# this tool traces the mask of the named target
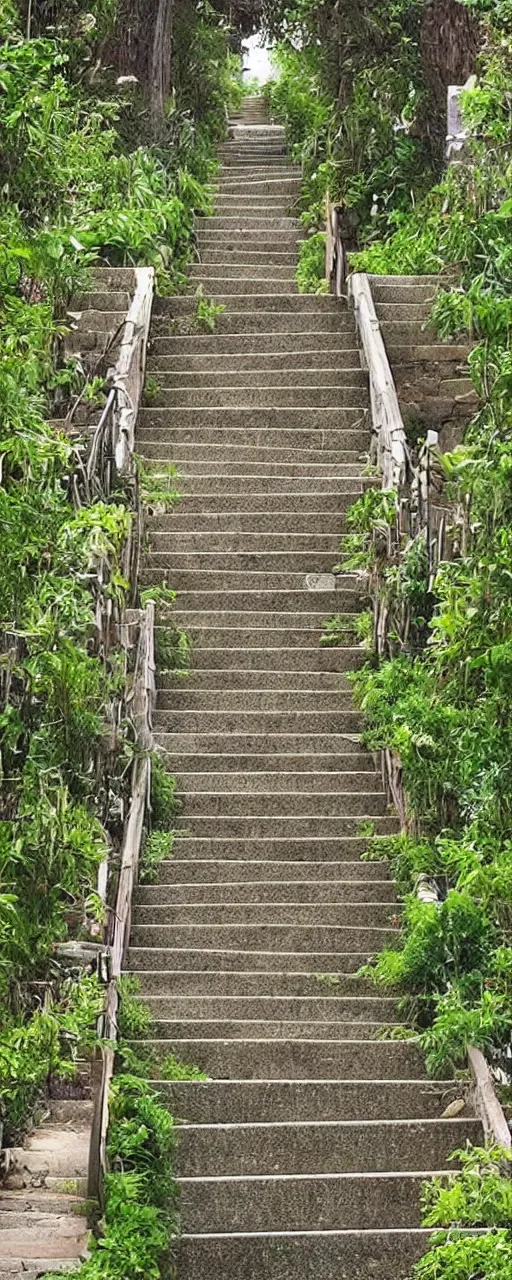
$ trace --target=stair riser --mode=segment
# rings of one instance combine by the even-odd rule
[[[145,943],[139,945],[131,941],[127,968],[138,972],[173,969],[192,973],[195,984],[201,974],[215,974],[219,971],[232,973],[234,978],[250,973],[254,977],[264,974],[271,976],[277,971],[287,975],[303,975],[310,982],[312,974],[352,975],[354,982],[361,966],[367,962],[367,953],[298,952],[250,951],[241,947],[224,951],[221,946],[209,948],[199,944],[194,947],[158,947]],[[249,1057],[248,1064],[240,1077],[240,1061],[217,1072],[220,1078],[267,1078],[270,1063],[261,1061],[252,1074]],[[343,1069],[333,1066],[330,1077],[312,1070],[310,1078],[337,1078],[354,1075],[346,1058]],[[281,1073],[277,1067],[273,1068],[273,1078],[302,1078],[297,1063],[288,1063]],[[389,1070],[389,1078],[395,1078],[394,1068]],[[416,1074],[420,1077],[425,1073],[419,1069]],[[364,1073],[360,1078],[368,1079]]]
[[[420,1079],[425,1074],[421,1056],[415,1045],[402,1042],[365,1040],[331,1042],[269,1041],[226,1041],[183,1039],[165,1043],[165,1051],[174,1053],[181,1061],[193,1063],[214,1079],[330,1079],[351,1078],[360,1080],[413,1078]]]
[[[175,462],[177,446],[168,437],[164,427],[154,427],[146,429],[140,429],[138,433],[137,446],[139,453],[147,459],[153,462]],[[350,452],[362,451],[367,447],[368,441],[366,434],[349,428],[344,433],[344,439]],[[320,504],[314,489],[307,504],[309,513],[324,510],[328,511],[328,495],[321,494],[322,500]],[[274,498],[274,494],[269,495],[266,491],[261,493],[260,499],[255,503],[251,494],[251,504],[247,508],[247,512],[252,510],[262,513],[268,507],[269,497]],[[227,493],[220,494],[218,501],[214,505],[213,512],[223,508],[235,511],[236,507],[230,507],[223,498],[237,497],[233,492],[231,480]],[[173,480],[177,493],[183,494],[183,481],[181,475]],[[362,490],[362,483],[349,499],[349,505]],[[176,514],[181,516],[184,508],[180,505],[176,509]],[[319,477],[323,482],[328,481],[329,477]],[[150,467],[153,472],[158,472],[158,467]],[[283,489],[283,498],[287,499],[286,491]],[[341,523],[338,519],[338,530]],[[283,511],[288,509],[283,505]],[[300,504],[304,508],[304,501]],[[283,476],[283,486],[285,481]]]
[[[208,295],[215,303],[240,316],[249,319],[249,314],[260,312],[298,313],[305,316],[311,315],[315,322],[326,317],[336,317],[345,331],[352,332],[351,319],[333,297],[322,295],[304,295],[290,290],[285,283],[263,289],[261,281],[253,281],[256,288],[252,288],[252,282],[242,282],[244,288],[238,292],[239,281],[232,282],[236,288],[232,290],[222,278],[217,280],[217,288],[212,281],[208,280]],[[159,332],[167,321],[188,317],[195,322],[197,298],[193,293],[181,296],[157,297],[154,303],[154,316],[158,322],[155,332]],[[230,319],[229,314],[216,316],[214,332],[221,332]]]
[[[286,766],[285,761],[275,774],[266,774],[246,772],[197,772],[186,773],[179,768],[177,778],[180,792],[186,794],[215,790],[220,795],[227,793],[239,793],[247,798],[247,794],[261,793],[267,799],[273,793],[291,792],[306,793],[307,797],[320,792],[324,804],[327,793],[331,792],[341,800],[340,792],[346,794],[355,791],[362,795],[378,791],[381,786],[380,776],[374,772],[362,773],[345,773],[341,772],[311,773],[304,769],[296,773],[285,772]],[[372,804],[378,802],[372,797]],[[353,802],[360,804],[360,799]]]
[[[249,387],[262,388],[266,387],[281,390],[320,385],[324,387],[339,386],[346,390],[355,388],[366,389],[367,380],[364,371],[355,368],[341,370],[337,368],[319,369],[297,369],[292,373],[284,369],[275,371],[264,367],[253,370],[242,370],[238,368],[220,370],[212,369],[195,372],[174,371],[172,364],[168,369],[154,370],[154,376],[162,390],[175,389],[179,387],[213,389],[217,387],[224,389],[229,387],[241,389],[243,393]]]
[[[175,554],[171,551],[158,549],[147,553],[144,558],[144,567],[160,569],[163,574],[172,569],[174,586],[177,575],[200,572],[205,575],[214,572],[222,574],[223,568],[226,573],[259,574],[266,573],[271,587],[278,572],[285,574],[298,574],[310,571],[330,573],[337,558],[336,552],[285,553],[278,550],[252,554],[248,553],[227,552],[225,556],[220,553],[207,552],[203,554],[199,551]]]
[[[201,671],[191,663],[190,673],[186,678],[186,687],[197,691],[203,689],[233,691],[238,690],[255,691],[259,689],[274,690],[278,692],[307,690],[314,687],[324,691],[331,690],[335,693],[350,693],[348,677],[341,672],[320,670],[313,662],[311,671],[261,670],[257,671],[245,670],[243,664],[246,655],[239,653],[240,669],[230,669],[221,666],[217,671],[207,668]],[[177,673],[160,671],[158,678],[158,689],[183,690],[184,678],[182,671]],[[315,758],[311,756],[306,764],[299,763],[299,769],[305,768],[309,771],[315,771]],[[367,770],[373,769],[372,759],[368,756]],[[323,770],[325,765],[319,760],[316,770]],[[294,772],[294,766],[289,763],[282,766]],[[343,771],[347,762],[340,761],[339,770]],[[240,768],[244,771],[250,766],[246,764]]]
[[[203,1280],[206,1275],[212,1280],[252,1280],[294,1280],[333,1280],[368,1280],[378,1259],[378,1280],[407,1280],[414,1264],[428,1249],[432,1231],[405,1231],[390,1235],[378,1231],[378,1225],[387,1218],[386,1205],[392,1198],[393,1218],[407,1226],[419,1224],[419,1179],[406,1203],[403,1193],[398,1200],[394,1189],[385,1188],[371,1209],[366,1203],[367,1188],[363,1188],[352,1198],[351,1213],[346,1218],[357,1225],[351,1236],[340,1234],[339,1197],[345,1202],[346,1188],[318,1181],[310,1188],[300,1183],[270,1184],[268,1196],[255,1202],[261,1213],[255,1211],[247,1216],[255,1231],[284,1231],[284,1236],[263,1234],[245,1238],[185,1236],[180,1240],[177,1267],[177,1280]],[[253,1184],[231,1184],[231,1190],[221,1202],[221,1185],[206,1183],[196,1191],[193,1205],[191,1185],[181,1189],[184,1221],[188,1231],[192,1222],[197,1224],[202,1203],[213,1195],[226,1231],[240,1229],[246,1204],[254,1199]],[[367,1235],[359,1229],[367,1220],[375,1223],[375,1235]],[[309,1230],[320,1233],[312,1236],[305,1234],[289,1235],[295,1228],[299,1233]],[[332,1230],[334,1235],[322,1235],[322,1230]],[[236,1205],[237,1213],[232,1212],[232,1205]]]
[[[190,861],[219,860],[238,861],[244,857],[250,861],[259,860],[264,865],[277,859],[294,862],[315,860],[320,865],[337,857],[343,872],[346,863],[353,863],[354,858],[360,857],[368,849],[368,837],[359,837],[352,833],[341,837],[336,833],[326,837],[316,835],[311,841],[305,834],[293,836],[286,835],[273,839],[260,835],[244,842],[244,837],[217,838],[213,835],[200,838],[176,837],[174,844],[174,854],[176,858]]]
[[[309,931],[316,925],[320,928],[386,929],[397,927],[397,909],[396,904],[336,902],[334,892],[330,902],[282,902],[278,891],[275,896],[277,901],[259,903],[256,892],[254,901],[238,903],[216,902],[215,926],[211,926],[212,912],[207,893],[203,895],[204,902],[174,904],[172,892],[165,892],[161,889],[160,902],[149,905],[137,905],[133,916],[136,926],[161,926],[166,929],[174,927],[201,926],[217,928],[232,925],[251,928],[287,925],[293,928],[305,926]]]
[[[243,735],[261,733],[266,735],[279,734],[359,734],[362,727],[361,716],[356,712],[318,712],[282,711],[225,712],[206,710],[158,710],[155,714],[155,732],[185,732],[189,734],[215,733],[221,735],[236,733]]]
[[[223,248],[203,248],[201,255],[201,260],[188,269],[188,274],[192,276],[195,271],[199,274],[219,275],[219,266],[227,265],[231,271],[237,270],[250,271],[252,265],[257,271],[268,271],[269,266],[274,266],[277,274],[280,270],[289,271],[296,271],[297,261],[297,253],[289,253],[269,248],[265,251],[257,250],[244,250],[228,244]]]
[[[359,1123],[311,1125],[296,1123],[289,1127],[268,1125],[241,1127],[229,1126],[215,1130],[209,1125],[197,1128],[181,1127],[177,1149],[177,1174],[185,1177],[295,1175],[413,1172],[419,1169],[436,1171],[449,1168],[448,1159],[451,1150],[479,1141],[480,1127],[477,1121],[421,1121]]]
[[[142,999],[147,995],[194,995],[239,996],[297,996],[301,997],[316,996],[319,992],[332,993],[336,996],[371,996],[376,990],[371,982],[349,973],[326,975],[332,979],[332,985],[309,972],[285,972],[273,970],[233,971],[212,967],[210,971],[199,967],[199,957],[204,953],[196,953],[199,968],[186,970],[182,968],[153,970],[138,970],[136,975]],[[426,1090],[432,1086],[426,1083],[422,1086]],[[362,1092],[369,1092],[365,1083]],[[186,1111],[179,1113],[185,1116],[190,1115]],[[335,1116],[325,1118],[339,1118],[339,1111]],[[254,1118],[249,1114],[246,1119]]]
[[[295,867],[281,864],[274,880],[262,880],[260,871],[252,865],[253,880],[223,883],[188,883],[187,865],[181,869],[184,884],[164,883],[160,871],[158,884],[142,886],[136,892],[135,899],[137,906],[158,907],[165,901],[170,901],[174,905],[206,902],[211,903],[250,903],[254,901],[270,904],[274,902],[315,905],[320,903],[330,905],[337,903],[347,908],[355,903],[381,904],[387,901],[396,911],[395,902],[396,894],[391,881],[346,881],[332,876],[326,880],[320,878],[322,869],[316,868],[318,878],[314,880],[296,880]]]
[[[318,353],[324,363],[328,352],[333,352],[331,360],[335,361],[337,352],[350,352],[351,364],[357,352],[354,334],[349,330],[343,330],[337,317],[322,316],[320,327],[315,324],[317,317],[313,315],[297,316],[288,315],[284,317],[283,332],[267,323],[254,334],[250,329],[243,340],[244,326],[237,332],[162,337],[157,335],[151,340],[151,363],[153,367],[161,368],[162,357],[173,357],[173,367],[180,368],[179,364],[174,365],[174,357],[192,356],[210,359],[228,354],[230,360],[240,353],[241,343],[246,349],[244,354],[245,360],[267,361],[267,356],[292,354],[303,368],[306,352],[308,363],[311,351]],[[294,328],[293,319],[298,322],[306,321],[303,327]],[[332,331],[327,323],[330,317],[336,326]],[[192,368],[187,359],[180,367]],[[258,324],[262,318],[257,316]],[[276,323],[279,318],[274,316]]]
[[[199,945],[208,949],[283,952],[315,953],[325,950],[328,954],[357,952],[369,956],[384,947],[398,943],[399,935],[397,930],[382,927],[354,928],[332,925],[237,925],[233,924],[215,925],[200,923],[196,925],[145,925],[137,923],[132,931],[132,945],[168,948],[172,946],[198,950]],[[224,1039],[224,1032],[219,1032],[220,1037]]]
[[[347,1120],[427,1119],[440,1117],[446,1105],[446,1096],[456,1096],[453,1087],[446,1094],[446,1086],[412,1082],[373,1082],[370,1090],[367,1085],[347,1081],[287,1082],[162,1082],[155,1085],[163,1104],[168,1106],[173,1115],[183,1117],[190,1123],[222,1124],[227,1123],[256,1123],[262,1120],[285,1123],[289,1121],[333,1121],[342,1116]]]
[[[392,1023],[403,1020],[398,1018],[396,1001],[389,998],[374,1000],[370,997],[343,998],[338,996],[310,997],[247,997],[239,1001],[237,997],[199,996],[153,996],[145,998],[145,1003],[156,1021],[177,1019],[184,1020],[255,1021],[300,1021],[320,1023],[372,1023]],[[271,1121],[264,1107],[259,1118],[262,1121]],[[339,1120],[339,1115],[332,1118]]]
[[[159,533],[153,530],[150,535],[150,546],[152,551],[165,554],[192,556],[208,548],[207,556],[236,555],[264,554],[268,551],[276,555],[283,555],[307,553],[331,556],[331,564],[340,551],[339,539],[335,534],[325,535],[318,534],[313,538],[307,535],[249,534],[199,532]],[[290,669],[294,670],[294,665],[290,662]]]
[[[137,892],[139,901],[158,901],[167,886],[172,886],[177,901],[184,900],[187,894],[193,895],[186,900],[197,900],[207,884],[209,891],[217,897],[236,886],[236,891],[243,896],[248,890],[245,885],[257,881],[262,898],[273,892],[275,883],[280,883],[280,894],[286,892],[297,894],[297,900],[302,900],[303,885],[307,885],[308,900],[315,901],[315,895],[327,885],[342,882],[345,898],[360,901],[394,901],[395,891],[387,862],[369,862],[329,860],[327,852],[325,858],[314,861],[306,856],[305,860],[278,858],[261,859],[248,855],[244,859],[228,858],[192,858],[174,857],[161,863],[158,872],[158,884],[140,886]],[[183,840],[180,844],[183,854]]]
[[[338,647],[313,649],[297,646],[297,636],[293,637],[295,644],[278,649],[273,644],[275,637],[270,636],[268,648],[253,647],[259,636],[246,632],[230,635],[228,630],[218,636],[225,648],[202,647],[204,639],[212,643],[216,636],[211,634],[206,637],[198,636],[198,642],[190,656],[190,668],[194,671],[198,668],[207,669],[214,679],[222,669],[236,668],[255,678],[270,661],[276,678],[292,665],[297,679],[302,679],[306,673],[313,671],[337,675],[342,672],[354,670],[367,659],[367,650]],[[322,768],[331,767],[323,757],[320,762]],[[346,767],[342,757],[340,767]]]
[[[210,354],[169,355],[159,354],[162,339],[157,339],[149,358],[149,366],[154,377],[164,380],[166,372],[172,376],[180,372],[188,377],[199,374],[212,375],[217,379],[225,378],[227,373],[237,373],[244,385],[252,385],[244,380],[246,371],[259,376],[263,369],[265,377],[277,374],[293,383],[297,374],[302,379],[306,378],[311,370],[322,369],[322,378],[327,364],[329,375],[336,380],[342,379],[349,374],[358,373],[354,381],[360,382],[360,372],[365,382],[367,376],[359,368],[359,353],[353,342],[347,346],[342,343],[337,347],[331,337],[327,348],[317,342],[311,349],[306,349],[307,341],[300,338],[296,340],[300,350],[293,349],[293,338],[287,345],[290,349],[261,352],[257,350],[249,352],[237,350],[219,354],[213,349]]]
[[[266,535],[273,532],[277,535],[292,535],[297,529],[297,521],[293,513],[257,509],[247,510],[231,508],[223,504],[220,509],[208,512],[193,510],[191,501],[181,499],[171,512],[147,517],[150,537],[157,533],[177,535],[210,533],[224,536],[229,533],[255,535]],[[311,511],[308,501],[308,511],[302,514],[300,528],[302,533],[314,539],[318,533],[338,534],[344,509],[343,495],[336,495],[336,506],[326,504],[325,510]],[[349,505],[349,496],[345,494],[346,504]]]
[[[244,311],[241,304],[236,309],[226,311],[216,317],[215,332],[199,335],[203,342],[209,342],[213,349],[213,341],[218,337],[233,335],[258,335],[261,345],[261,335],[270,335],[274,333],[298,334],[311,332],[317,335],[324,334],[332,334],[338,337],[345,335],[348,345],[353,347],[354,343],[353,331],[343,314],[318,306],[296,310],[277,305],[274,309],[261,307],[256,310],[248,308]],[[163,341],[169,341],[161,327],[158,332]],[[189,337],[185,337],[185,341],[198,342],[196,335]],[[172,340],[176,343],[184,340],[178,335]],[[107,331],[112,325],[107,320],[104,327]],[[103,313],[90,313],[98,316]]]
[[[361,416],[365,412],[367,402],[365,389],[358,386],[343,386],[323,387],[314,385],[310,387],[300,387],[266,388],[249,386],[241,388],[235,386],[219,387],[178,388],[172,389],[161,387],[152,400],[156,407],[168,408],[195,407],[236,407],[242,399],[244,406],[268,407],[303,407],[317,409],[322,406],[329,408],[356,408]]]
[[[186,830],[186,834],[193,839],[211,838],[222,841],[227,839],[246,840],[258,838],[275,841],[280,838],[291,839],[299,838],[306,839],[351,836],[357,835],[360,823],[371,818],[375,828],[375,834],[394,834],[398,832],[397,819],[367,814],[366,807],[361,814],[344,817],[291,816],[282,818],[254,816],[242,818],[216,815],[194,816],[188,815],[183,823],[176,822],[178,830]]]
[[[180,819],[182,823],[209,816],[213,818],[230,819],[239,817],[247,819],[263,816],[267,819],[274,817],[280,820],[290,817],[317,819],[321,821],[337,818],[345,819],[352,815],[378,816],[385,817],[387,810],[387,802],[383,792],[374,793],[366,791],[357,793],[317,792],[270,792],[258,791],[252,794],[242,792],[228,793],[217,792],[199,793],[186,790],[180,793],[181,802]],[[307,775],[305,775],[305,788],[307,788]]]

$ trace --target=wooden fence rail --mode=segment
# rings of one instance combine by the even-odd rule
[[[411,458],[395,385],[373,299],[370,278],[362,273],[354,273],[345,280],[348,298],[353,305],[364,365],[369,374],[372,441],[371,457],[378,467],[382,489],[397,492],[397,523],[389,532],[389,552],[399,560],[405,546],[413,539],[424,537],[428,556],[429,591],[432,587],[440,560],[452,559],[458,548],[464,549],[469,536],[469,510],[452,507],[443,498],[444,481],[440,465],[438,435],[430,430],[415,462]],[[467,1058],[472,1079],[475,1110],[482,1121],[486,1142],[511,1149],[512,1138],[505,1115],[496,1094],[490,1069],[481,1051],[470,1045]],[[411,819],[408,799],[403,785],[401,761],[395,753],[386,749],[381,752],[381,765],[384,787],[397,813],[402,831],[417,831],[417,824]],[[342,245],[339,212],[331,207],[327,214],[326,275],[335,296],[342,297],[340,280],[344,280],[347,256]],[[373,584],[374,640],[379,657],[389,654],[388,631],[396,623],[381,596],[381,584],[377,578]],[[435,886],[418,884],[418,896],[429,901],[438,901]],[[403,618],[403,631],[407,633],[407,618]]]

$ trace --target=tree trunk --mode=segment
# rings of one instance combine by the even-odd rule
[[[112,55],[120,75],[135,75],[155,117],[163,116],[166,102],[171,90],[171,46],[174,0],[121,0],[115,38],[112,43]]]

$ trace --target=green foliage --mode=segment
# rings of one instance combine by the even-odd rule
[[[165,830],[172,826],[173,819],[179,811],[180,803],[177,798],[177,782],[175,777],[168,773],[158,753],[153,753],[151,764],[151,809],[153,825],[158,829]]]
[[[302,162],[304,173],[304,199],[308,214],[308,225],[323,226],[325,193],[345,208],[351,233],[363,241],[383,233],[400,211],[410,211],[412,201],[430,188],[433,168],[441,160],[425,122],[429,105],[423,85],[419,42],[423,0],[397,0],[391,6],[383,0],[367,5],[354,5],[345,0],[332,11],[327,7],[316,8],[305,1],[292,9],[286,4],[266,4],[267,22],[280,41],[275,55],[280,78],[269,88],[272,111],[285,122],[288,142],[294,157]]]
[[[90,1052],[97,1040],[96,1023],[103,1004],[103,993],[95,977],[83,976],[78,983],[70,979],[62,983],[55,996],[48,987],[45,995],[44,1004],[35,1011],[30,1019],[22,1023],[11,1015],[4,1019],[0,1048],[0,1118],[4,1123],[4,1145],[15,1144],[28,1118],[41,1098],[50,1076],[73,1078],[76,1074],[78,1058]]]
[[[413,1280],[509,1280],[512,1264],[512,1234],[510,1227],[512,1216],[512,1182],[510,1176],[510,1151],[498,1147],[486,1148],[472,1147],[453,1153],[452,1158],[458,1160],[463,1168],[448,1179],[435,1178],[423,1185],[423,1226],[453,1227],[449,1233],[443,1232],[434,1237],[430,1249],[413,1268]],[[483,1228],[484,1234],[464,1235],[464,1229]]]
[[[328,285],[325,274],[325,257],[326,235],[322,232],[317,232],[301,242],[297,270],[297,280],[300,293],[327,293]]]
[[[197,327],[200,331],[210,333],[214,332],[217,318],[226,310],[225,306],[221,304],[216,304],[212,301],[203,297],[202,292],[198,292],[196,296],[196,306],[195,319]]]
[[[148,884],[155,883],[158,877],[158,872],[161,862],[172,857],[175,835],[174,831],[166,831],[154,830],[145,834],[141,857],[139,876],[141,883]]]

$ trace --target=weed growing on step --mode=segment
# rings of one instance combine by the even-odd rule
[[[204,332],[213,333],[215,329],[218,317],[225,312],[226,308],[221,304],[216,304],[212,301],[207,299],[203,296],[202,289],[199,289],[196,295],[195,326],[199,332]]]
[[[153,375],[147,373],[144,384],[143,401],[144,406],[149,407],[155,404],[159,396],[161,389],[159,382]]]
[[[299,255],[296,276],[300,293],[328,293],[328,285],[325,274],[326,234],[319,231],[302,241],[299,248]]]
[[[139,872],[139,879],[142,884],[149,884],[156,883],[160,866],[163,861],[172,858],[173,854],[176,835],[175,831],[161,831],[155,829],[145,835],[141,854]]]
[[[355,617],[337,614],[326,618],[323,624],[323,632],[320,638],[321,645],[334,647],[340,645],[345,645],[349,644],[354,633]]]
[[[162,462],[158,464],[158,470],[151,468],[139,458],[138,463],[138,470],[141,498],[150,513],[164,512],[173,508],[180,499],[181,495],[177,487],[178,468],[173,464]]]

